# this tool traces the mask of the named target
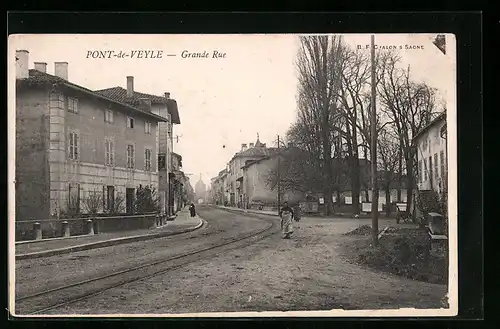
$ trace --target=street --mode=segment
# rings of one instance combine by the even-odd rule
[[[206,207],[199,208],[199,214],[208,223],[202,229],[181,235],[31,260],[16,261],[16,298],[23,298],[44,291],[111,275],[111,277],[68,289],[59,293],[16,301],[17,314],[31,314],[46,308],[41,314],[155,314],[209,312],[320,310],[339,309],[381,309],[406,307],[425,308],[439,308],[441,299],[447,291],[447,286],[421,282],[375,271],[352,264],[345,259],[342,247],[349,238],[343,234],[363,224],[365,220],[306,218],[298,224],[290,241],[281,239],[277,217],[245,214]],[[134,273],[126,271],[139,266],[143,266]]]

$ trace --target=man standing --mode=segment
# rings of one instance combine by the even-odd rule
[[[288,239],[290,238],[290,234],[293,232],[292,221],[294,214],[293,210],[289,207],[287,202],[285,201],[280,211],[281,223],[281,227],[283,235],[283,239]]]

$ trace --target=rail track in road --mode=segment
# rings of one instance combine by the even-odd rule
[[[239,214],[243,216],[257,218],[267,222],[266,228],[251,232],[222,238],[220,242],[212,243],[205,247],[192,251],[169,257],[116,272],[96,277],[51,289],[15,298],[16,311],[17,315],[29,315],[44,314],[49,311],[64,307],[100,294],[104,292],[127,284],[152,278],[180,268],[199,260],[215,257],[221,252],[248,246],[276,234],[278,226],[277,220],[265,215],[245,214]],[[235,212],[228,210],[221,210],[227,212]]]

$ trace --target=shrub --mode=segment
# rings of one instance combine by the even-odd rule
[[[125,199],[122,193],[117,193],[114,197],[113,202],[109,207],[109,213],[113,215],[115,215],[123,213],[125,210]]]
[[[95,190],[93,191],[89,191],[88,195],[82,200],[83,205],[86,212],[90,214],[97,214],[102,207],[103,203],[103,198],[102,193],[98,192]]]
[[[148,185],[144,187],[140,184],[136,191],[136,197],[134,207],[135,212],[139,214],[154,212],[160,212],[160,206],[159,197],[154,187]]]
[[[78,198],[68,198],[67,201],[66,208],[60,210],[60,218],[77,218],[80,214],[80,203]]]

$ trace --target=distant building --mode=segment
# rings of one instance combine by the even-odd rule
[[[206,185],[202,180],[200,174],[200,178],[198,182],[196,183],[195,188],[196,199],[197,199],[199,203],[199,200],[202,200],[202,202],[205,202],[207,189]]]
[[[274,152],[276,148],[267,148],[265,143],[261,143],[257,135],[257,141],[255,143],[250,143],[249,147],[246,143],[241,144],[241,150],[235,154],[229,163],[228,173],[229,179],[229,204],[232,206],[242,207],[248,198],[244,190],[244,175],[243,166],[250,161],[258,160],[263,158]]]
[[[55,62],[54,75],[47,73],[47,63],[35,63],[35,69],[29,69],[29,51],[17,50],[16,58],[16,219],[23,220],[31,218],[41,220],[68,212],[86,212],[83,199],[95,193],[103,195],[103,203],[97,211],[109,211],[115,207],[115,198],[122,195],[125,200],[126,211],[132,212],[135,196],[135,188],[141,184],[158,187],[158,172],[155,160],[158,148],[156,135],[158,124],[168,120],[151,111],[150,103],[146,100],[133,104],[106,96],[69,81],[67,62]]]
[[[272,189],[268,181],[269,172],[277,167],[278,159],[280,155],[277,149],[273,149],[269,154],[256,160],[248,160],[242,167],[243,173],[243,177],[242,181],[243,185],[243,201],[242,207],[247,208],[252,207],[277,204],[278,192],[276,188]],[[281,202],[287,201],[290,204],[298,204],[304,197],[304,193],[297,191],[283,190],[281,193]]]
[[[212,203],[220,205],[225,205],[229,204],[230,199],[229,195],[229,185],[230,187],[228,176],[228,170],[223,168],[218,174],[218,176],[214,177],[211,187],[212,195]]]

